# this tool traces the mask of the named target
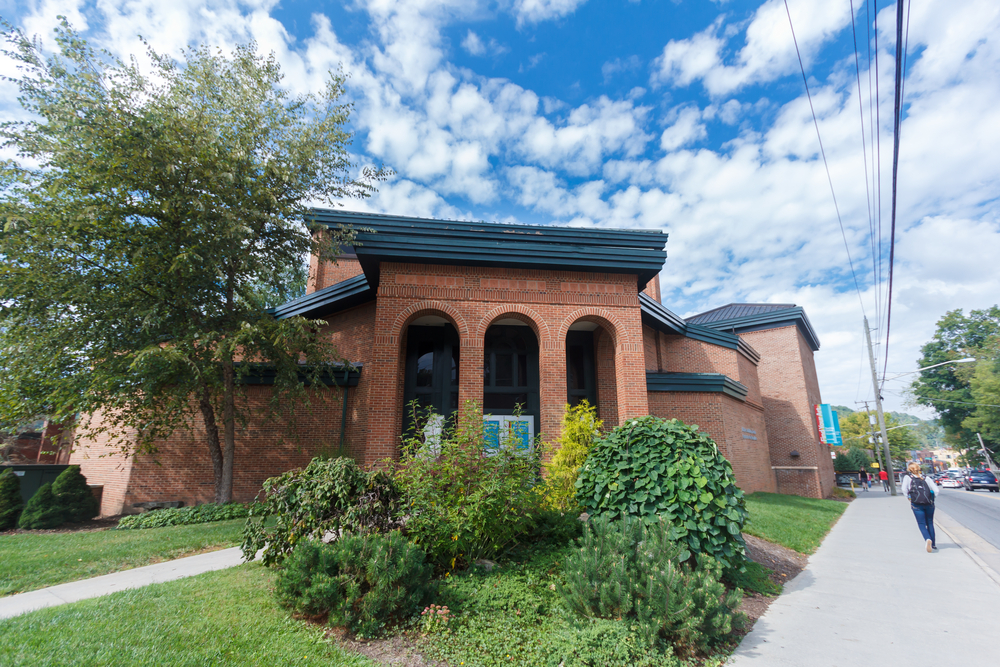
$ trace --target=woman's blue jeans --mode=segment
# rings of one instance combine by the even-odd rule
[[[933,504],[920,505],[911,503],[911,507],[924,540],[931,539],[932,545],[936,545],[936,540],[933,522],[934,508]]]

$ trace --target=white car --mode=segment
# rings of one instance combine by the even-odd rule
[[[941,479],[938,483],[939,486],[949,488],[963,488],[963,483],[961,479],[949,476],[948,476]]]

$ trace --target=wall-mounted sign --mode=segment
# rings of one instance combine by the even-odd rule
[[[839,423],[839,418],[837,412],[833,410],[830,404],[816,404],[815,409],[817,424],[820,435],[821,442],[830,446],[841,446],[843,443]]]
[[[484,432],[485,448],[488,453],[497,453],[501,447],[510,448],[520,453],[526,453],[531,451],[533,445],[534,431],[534,416],[494,416],[490,415],[484,417]]]
[[[740,430],[742,430],[742,439],[752,440],[756,441],[758,439],[756,430],[744,427]]]

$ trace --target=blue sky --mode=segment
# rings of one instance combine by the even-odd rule
[[[92,40],[122,56],[140,52],[139,33],[164,53],[198,42],[229,47],[255,39],[262,51],[275,51],[293,91],[317,90],[331,68],[349,71],[348,95],[354,103],[355,159],[359,165],[383,163],[397,172],[372,200],[343,202],[348,208],[408,215],[566,225],[665,229],[670,235],[667,264],[661,276],[664,304],[685,316],[735,301],[794,303],[806,307],[824,345],[816,357],[824,400],[845,405],[867,397],[861,309],[869,315],[884,353],[885,283],[888,236],[895,4],[879,5],[879,101],[883,224],[881,260],[873,256],[869,216],[877,160],[860,135],[873,129],[868,52],[874,49],[874,4],[856,1],[853,9],[860,51],[861,91],[856,76],[850,0],[788,0],[860,289],[855,291],[782,1],[676,1],[516,0],[489,2],[434,0],[377,0],[323,4],[299,1],[178,0],[0,1],[0,15],[28,32],[49,36],[57,14],[64,14]],[[889,372],[911,371],[938,318],[952,308],[984,308],[998,302],[1000,143],[1000,7],[994,0],[921,0],[910,17],[905,117],[901,137],[899,208]],[[901,382],[894,382],[885,394],[890,408],[905,408]],[[17,113],[9,86],[0,90],[0,107],[5,115]]]

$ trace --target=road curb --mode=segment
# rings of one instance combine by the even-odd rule
[[[935,522],[936,526],[941,528],[955,544],[956,544],[999,586],[1000,586],[1000,575],[984,561],[971,549],[964,544],[950,531],[945,527],[943,523],[939,523]],[[950,520],[954,520],[949,515],[945,514]]]

